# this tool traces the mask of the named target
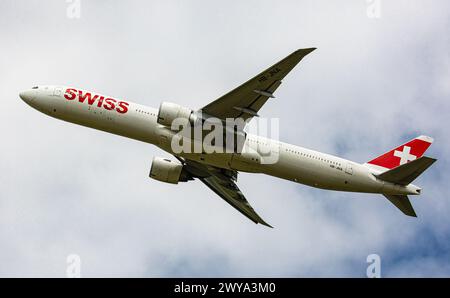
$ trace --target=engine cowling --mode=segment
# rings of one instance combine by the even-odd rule
[[[171,127],[173,120],[179,118],[186,119],[192,122],[193,118],[193,111],[190,109],[179,105],[174,103],[166,102],[162,102],[160,105],[157,118],[157,123],[169,127]]]
[[[172,160],[165,158],[158,157],[154,157],[152,163],[149,175],[150,178],[167,183],[178,184],[178,182],[184,182],[192,179],[192,177],[184,170],[183,166],[180,162]]]

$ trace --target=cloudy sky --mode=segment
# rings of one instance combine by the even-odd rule
[[[0,125],[2,133],[0,163],[0,276],[66,276],[67,256],[74,253],[81,257],[81,276],[182,277],[244,277],[365,276],[368,254],[380,254],[382,276],[450,276],[450,200],[447,189],[450,178],[450,142],[448,133],[450,109],[450,3],[446,1],[367,1],[363,0],[337,1],[81,1],[81,14],[77,19],[66,1],[7,0],[0,2],[0,99]],[[423,188],[423,196],[411,198],[419,218],[407,218],[380,195],[354,194],[324,191],[263,175],[239,174],[239,185],[253,206],[275,229],[254,224],[230,207],[198,181],[173,186],[148,179],[148,173],[153,156],[169,156],[154,146],[56,120],[34,110],[19,99],[18,91],[40,84],[64,84],[92,90],[155,107],[165,100],[196,108],[203,106],[295,50],[304,47],[318,48],[300,63],[283,82],[276,95],[260,112],[264,117],[280,117],[280,140],[363,162],[419,134],[434,136],[435,142],[427,153],[439,161],[415,182]]]

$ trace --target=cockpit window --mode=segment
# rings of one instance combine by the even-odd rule
[[[33,89],[38,89],[38,86],[34,86],[34,87],[31,88]]]

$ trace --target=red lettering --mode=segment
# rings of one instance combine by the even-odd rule
[[[80,89],[78,94],[79,100],[79,102],[84,103],[84,102],[87,97],[88,104],[90,105],[94,104],[96,100],[98,97],[98,95],[95,95],[92,97],[91,93],[87,92],[83,95],[83,93]]]
[[[112,98],[106,98],[105,100],[105,104],[103,106],[105,109],[110,110],[114,109],[115,107],[116,100]]]
[[[120,113],[124,114],[125,113],[129,110],[128,109],[129,104],[127,102],[121,101],[118,103],[118,107],[116,109],[117,112]]]
[[[113,98],[106,98],[97,94],[92,94],[89,92],[84,92],[80,90],[73,88],[67,88],[65,92],[64,97],[68,100],[74,100],[78,95],[78,100],[81,104],[87,101],[87,104],[92,105],[96,103],[97,107],[102,107],[108,110],[114,110],[119,113],[124,114],[128,112],[129,108],[129,103],[124,101],[119,101]]]
[[[67,100],[72,100],[76,98],[76,93],[78,90],[73,88],[69,88],[67,89],[66,90],[64,96]]]
[[[98,95],[94,95],[92,98],[88,98],[88,103],[89,105],[93,105],[98,97]]]
[[[99,100],[97,104],[97,107],[101,107],[104,99],[104,96],[100,96]]]

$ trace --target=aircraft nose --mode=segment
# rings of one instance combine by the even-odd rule
[[[23,101],[28,102],[32,101],[34,98],[36,94],[35,90],[33,90],[29,89],[31,90],[26,90],[19,93],[19,96]]]

